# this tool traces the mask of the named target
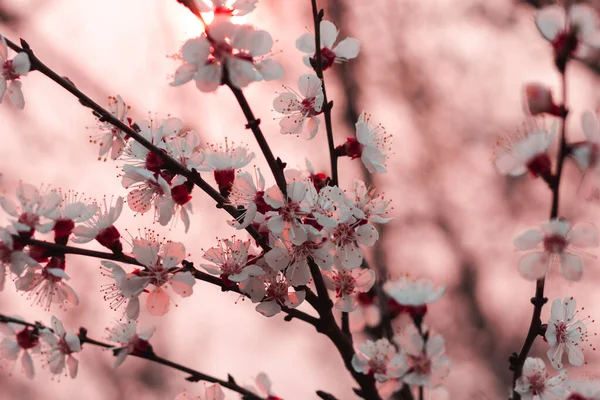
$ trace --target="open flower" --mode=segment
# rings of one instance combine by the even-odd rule
[[[127,197],[127,203],[132,210],[143,214],[148,211],[154,205],[157,212],[158,220],[161,220],[163,214],[166,213],[172,215],[173,209],[164,204],[158,202],[162,197],[171,195],[171,188],[161,174],[152,172],[146,169],[136,167],[127,164],[123,166],[124,174],[122,178],[122,184],[124,188],[132,188]]]
[[[275,111],[285,115],[280,121],[280,133],[299,135],[303,132],[306,139],[311,139],[315,137],[319,129],[320,119],[316,116],[321,113],[324,99],[321,80],[315,74],[307,74],[301,76],[298,81],[298,87],[299,93],[288,87],[286,92],[280,94],[274,99],[273,104]],[[305,125],[306,119],[309,122]]]
[[[122,253],[122,244],[120,240],[121,235],[114,224],[121,214],[123,206],[123,197],[118,197],[114,206],[104,200],[103,207],[99,212],[86,221],[81,225],[75,227],[71,232],[76,236],[72,241],[76,243],[86,243],[95,239],[103,246],[109,249],[115,253]]]
[[[559,297],[552,302],[551,315],[546,327],[545,338],[551,348],[546,352],[553,367],[557,369],[563,369],[562,361],[563,355],[566,349],[569,362],[573,365],[580,366],[584,364],[583,346],[587,340],[587,328],[583,320],[578,317],[576,310],[576,300],[572,297],[567,297],[562,301]]]
[[[521,275],[528,280],[535,280],[543,278],[553,264],[559,263],[561,271],[566,279],[576,281],[581,278],[583,271],[583,265],[580,248],[593,247],[598,247],[598,237],[596,228],[590,223],[580,223],[572,227],[568,221],[558,218],[541,224],[540,229],[530,229],[517,236],[514,240],[514,246],[521,251],[531,251],[521,257],[518,268]]]
[[[85,222],[94,216],[97,212],[99,208],[96,204],[91,204],[79,194],[71,191],[63,194],[63,198],[59,206],[57,215],[54,216],[55,220],[55,224],[53,228],[55,243],[66,245],[76,223]]]
[[[320,49],[323,66],[323,70],[328,69],[336,63],[340,63],[357,57],[360,49],[360,42],[354,38],[346,38],[342,40],[334,47],[339,32],[334,24],[324,19],[320,24]],[[311,67],[310,58],[312,57],[316,62],[316,55],[315,38],[311,33],[306,33],[296,40],[296,48],[302,52],[309,54],[302,58],[306,66]]]
[[[97,132],[90,136],[90,141],[95,144],[99,144],[99,160],[110,152],[111,159],[116,160],[122,153],[126,146],[128,138],[125,133],[108,122],[99,120],[97,127],[89,129],[93,129]],[[127,117],[127,113],[131,107],[124,102],[120,95],[108,97],[109,111],[113,116],[128,126],[132,125],[132,119]]]
[[[395,347],[390,343],[388,339],[383,338],[376,341],[368,340],[359,346],[358,350],[352,359],[352,366],[355,371],[365,374],[373,374],[374,378],[379,382],[384,382],[392,378],[398,378],[402,376],[406,370],[403,364],[401,355],[397,353]]]
[[[272,211],[272,207],[267,204],[264,199],[265,191],[265,180],[258,167],[256,170],[256,178],[257,184],[255,185],[251,174],[247,172],[242,172],[238,174],[234,182],[230,193],[228,199],[230,203],[238,207],[244,207],[245,211],[241,213],[237,219],[228,223],[232,226],[239,230],[244,229],[253,223],[258,213],[264,215],[267,211]]]
[[[267,224],[269,229],[274,235],[286,237],[295,245],[299,245],[305,242],[308,238],[307,227],[299,220],[308,215],[309,209],[308,198],[308,183],[301,181],[293,181],[287,184],[287,197],[285,197],[279,188],[275,185],[267,189],[264,198],[265,202],[275,210],[268,213],[269,218]]]
[[[78,336],[74,333],[65,331],[62,322],[53,316],[51,320],[52,331],[46,328],[41,330],[40,334],[42,338],[49,346],[47,353],[50,372],[56,375],[61,374],[67,366],[71,377],[75,379],[78,369],[78,360],[74,358],[73,353],[81,351],[81,344]]]
[[[138,295],[139,296],[144,288],[137,285],[136,280],[127,279],[139,276],[139,270],[134,271],[135,273],[128,274],[118,265],[110,261],[102,260],[102,275],[111,277],[114,281],[108,284],[103,285],[101,290],[104,294],[104,300],[108,302],[111,309],[116,310],[123,305],[127,305],[124,314],[129,319],[135,320],[139,317],[140,307]],[[129,287],[132,283],[134,288]],[[126,296],[124,292],[128,294]]]
[[[355,125],[356,129],[356,138],[348,138],[346,143],[338,147],[338,152],[342,155],[348,156],[354,159],[360,157],[362,162],[370,173],[382,173],[387,172],[386,164],[387,158],[387,153],[391,150],[392,136],[387,133],[384,127],[380,124],[375,125],[370,121],[371,116],[367,114],[363,111]]]
[[[0,330],[2,330],[6,336],[0,344],[0,355],[5,359],[12,361],[16,361],[21,354],[21,366],[24,373],[29,379],[33,379],[34,375],[34,365],[30,353],[39,353],[41,349],[38,330],[30,326],[26,326],[12,322],[5,324],[1,324]],[[20,319],[18,316],[14,318]]]
[[[341,223],[332,228],[325,228],[330,238],[325,244],[334,255],[334,262],[336,266],[351,269],[359,267],[363,261],[364,255],[364,250],[358,245],[363,245],[369,247],[373,246],[379,238],[379,233],[373,225],[369,224],[361,224],[353,218],[347,222]]]
[[[547,151],[553,142],[556,135],[557,124],[553,124],[550,131],[536,124],[534,120],[531,120],[524,125],[524,131],[518,131],[499,140],[495,147],[494,165],[500,174],[512,176],[520,176],[528,172],[534,177],[541,176],[547,178],[551,175],[551,161]]]
[[[265,274],[262,268],[254,264],[248,264],[250,241],[242,241],[234,238],[233,240],[223,240],[219,242],[219,247],[214,247],[207,250],[202,258],[209,261],[214,264],[201,264],[202,267],[212,274],[219,275],[226,286],[233,286],[237,283],[243,282],[247,280],[251,277],[261,276]]]
[[[294,291],[287,280],[282,274],[275,271],[270,271],[265,282],[266,286],[265,298],[261,303],[256,306],[256,311],[267,317],[270,317],[282,311],[282,306],[290,308],[297,308],[304,300],[306,295],[305,291]]]
[[[22,245],[15,243],[9,230],[0,227],[0,291],[3,290],[7,272],[6,268],[8,267],[11,272],[18,276],[21,275],[27,266],[35,267],[39,267],[39,265],[34,259],[30,257],[28,253],[22,250]]]
[[[12,59],[8,59],[8,49],[6,39],[0,35],[0,104],[7,93],[9,99],[14,106],[20,109],[24,108],[25,102],[21,87],[20,77],[25,75],[29,72],[31,65],[28,55],[24,52],[19,53]]]
[[[174,400],[225,400],[225,395],[221,388],[220,384],[217,383],[206,387],[204,395],[197,396],[191,395],[186,392],[181,393],[174,398]]]
[[[539,358],[528,357],[524,363],[521,377],[516,380],[515,391],[520,394],[523,400],[564,399],[568,392],[565,382],[566,378],[566,371],[561,370],[559,374],[551,378],[547,373],[544,361]]]
[[[328,289],[336,291],[336,297],[335,308],[343,312],[353,312],[358,306],[358,300],[357,298],[359,293],[365,293],[369,291],[375,282],[376,275],[374,270],[357,268],[351,270],[339,269],[341,270],[331,272],[327,271],[323,271],[323,275],[325,283]]]
[[[445,342],[442,336],[438,335],[430,335],[426,342],[413,323],[406,328],[401,337],[397,338],[397,341],[402,344],[401,363],[404,372],[402,379],[405,383],[411,386],[423,386],[434,387],[440,384],[445,377],[449,374],[450,361],[447,357],[443,355],[445,347]]]
[[[222,194],[226,196],[229,195],[235,180],[236,170],[244,167],[250,163],[254,158],[255,154],[249,151],[248,147],[244,145],[234,146],[234,142],[230,144],[225,138],[225,144],[214,145],[210,145],[209,149],[205,150],[205,159],[202,165],[197,169],[200,171],[213,171],[215,180]]]
[[[396,280],[388,280],[384,285],[384,289],[389,298],[393,302],[392,307],[397,308],[402,312],[407,312],[413,317],[426,315],[427,305],[437,301],[445,292],[445,286],[435,287],[432,281],[424,278],[417,279],[411,278],[407,276],[403,276]]]
[[[151,351],[152,347],[148,341],[154,333],[155,328],[151,327],[141,330],[138,334],[136,320],[129,320],[125,323],[120,323],[107,331],[109,332],[108,339],[110,341],[119,343],[123,346],[121,348],[115,349],[116,353],[115,368],[122,364],[128,354],[143,354]]]

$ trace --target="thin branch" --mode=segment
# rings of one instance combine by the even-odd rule
[[[545,277],[536,281],[536,288],[535,295],[531,300],[534,308],[530,325],[525,341],[519,354],[513,354],[510,358],[510,369],[514,371],[513,380],[513,400],[520,400],[522,396],[514,390],[517,379],[522,375],[522,369],[531,348],[535,340],[541,331],[542,322],[540,318],[543,305],[549,300],[544,295]],[[567,99],[566,64],[561,71],[561,88],[563,103],[563,108],[565,111],[561,120],[561,132],[556,174],[551,185],[552,195],[552,204],[550,214],[550,219],[554,219],[558,217],[559,203],[559,191],[564,161],[569,153],[569,147],[566,140],[566,120],[568,116]]]
[[[225,381],[187,367],[156,355],[152,349],[142,353],[138,352],[130,353],[129,355],[155,362],[160,364],[186,373],[190,375],[187,380],[192,382],[205,381],[213,383],[218,383],[223,386],[244,396],[244,399],[255,400],[263,400],[263,398],[244,388],[238,385],[231,376]],[[104,348],[116,350],[120,347],[87,337],[87,328],[80,328],[78,336],[80,340],[81,344],[88,344]],[[0,323],[14,323],[39,329],[47,329],[52,330],[39,322],[31,323],[12,317],[6,316],[0,313]]]
[[[311,0],[313,18],[315,33],[315,48],[316,50],[313,65],[315,72],[322,83],[323,99],[323,111],[327,136],[330,159],[331,175],[331,185],[336,186],[338,185],[338,169],[337,162],[338,156],[335,150],[331,114],[331,110],[333,106],[333,102],[328,102],[323,72],[323,61],[321,51],[320,24],[323,19],[324,13],[324,9],[318,10],[318,9],[316,0]]]
[[[204,180],[201,177],[194,169],[190,170],[161,150],[128,125],[121,121],[109,111],[102,107],[82,92],[67,77],[62,77],[44,64],[33,52],[29,45],[21,38],[22,48],[11,41],[5,38],[9,47],[17,52],[25,52],[29,57],[31,64],[31,71],[38,71],[49,78],[75,96],[83,106],[91,109],[100,121],[109,123],[125,133],[161,159],[169,170],[185,177],[205,192],[217,203],[217,207],[225,209],[233,218],[239,218],[241,213],[237,208],[229,204],[227,200],[216,190]],[[264,238],[254,227],[250,226],[246,229],[249,233],[263,249],[268,250],[269,246]]]

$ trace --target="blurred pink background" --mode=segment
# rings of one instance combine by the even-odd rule
[[[329,0],[326,16],[342,28],[342,36],[358,37],[362,45],[359,59],[325,73],[329,98],[334,101],[334,131],[338,145],[351,135],[356,113],[366,109],[394,135],[394,152],[388,165],[389,174],[373,176],[372,181],[394,201],[394,221],[385,227],[380,246],[367,255],[371,262],[387,266],[392,277],[405,273],[428,277],[448,287],[446,296],[429,309],[428,326],[445,336],[453,368],[445,383],[452,399],[507,399],[511,380],[507,358],[522,345],[531,317],[534,284],[519,277],[511,241],[515,234],[548,218],[551,194],[541,180],[507,180],[497,174],[490,161],[494,141],[523,122],[519,92],[524,81],[541,81],[558,90],[558,76],[553,67],[551,49],[533,26],[533,6],[508,0],[401,0]],[[126,0],[80,1],[68,0],[0,1],[0,33],[14,41],[23,36],[45,63],[103,105],[108,95],[120,94],[131,107],[133,118],[145,118],[149,112],[180,117],[206,141],[232,140],[246,142],[257,155],[255,165],[269,171],[231,93],[223,87],[213,94],[201,94],[192,83],[176,89],[167,84],[179,63],[170,59],[186,39],[200,34],[200,26],[193,16],[174,0]],[[351,378],[330,341],[300,321],[284,322],[281,315],[269,319],[257,314],[249,302],[198,281],[191,298],[177,300],[178,307],[159,320],[142,314],[142,321],[158,326],[152,343],[157,354],[223,379],[230,373],[240,383],[250,383],[261,370],[270,376],[276,393],[286,399],[316,399],[315,390],[322,389],[344,400],[353,398]],[[117,176],[121,162],[97,162],[97,146],[89,144],[86,126],[95,126],[94,118],[71,95],[37,72],[22,80],[27,107],[20,113],[7,102],[0,107],[0,170],[4,175],[1,190],[12,192],[18,180],[79,191],[98,199],[105,195],[127,195]],[[181,373],[131,357],[115,372],[111,353],[87,345],[80,355],[79,377],[52,381],[36,359],[37,377],[31,382],[9,365],[0,372],[0,399],[170,399],[184,389],[196,394],[203,392],[203,383],[187,383]],[[269,31],[277,41],[274,49],[286,72],[282,81],[252,84],[245,92],[274,151],[290,166],[303,166],[308,155],[316,169],[329,173],[324,130],[312,141],[280,135],[271,102],[282,83],[294,87],[299,76],[308,72],[293,42],[312,25],[309,0],[260,0],[258,9],[245,20]],[[135,236],[139,228],[151,227],[172,239],[184,242],[192,260],[200,260],[205,249],[236,233],[224,221],[229,215],[214,208],[212,201],[195,189],[193,203],[195,214],[187,236],[180,225],[170,229],[152,223],[152,213],[136,217],[126,205],[117,226]],[[70,329],[87,326],[90,337],[102,339],[120,314],[111,311],[101,297],[100,285],[109,281],[100,275],[98,261],[69,255],[66,268],[81,299],[80,307],[51,311]],[[583,63],[573,63],[568,72],[570,101],[569,138],[582,137],[578,120],[582,111],[598,107],[597,72]],[[569,284],[554,270],[546,283],[546,295],[551,299],[573,295],[592,317],[600,317],[598,260],[588,260],[583,281]],[[575,221],[598,221],[599,208],[576,197],[579,174],[570,163],[565,171],[560,214]],[[51,315],[34,306],[9,284],[0,295],[0,312],[48,322]],[[573,377],[584,379],[598,378],[598,353],[586,351],[587,366],[568,370]],[[340,185],[349,189],[354,177],[364,177],[358,161],[340,160]],[[539,340],[531,354],[543,357],[546,349]],[[545,307],[542,316],[546,321],[550,307]]]

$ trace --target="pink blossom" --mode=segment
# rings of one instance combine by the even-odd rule
[[[114,281],[109,284],[103,285],[102,290],[104,294],[104,300],[108,301],[111,309],[116,310],[126,304],[124,314],[129,319],[135,320],[139,317],[140,307],[138,296],[142,293],[144,287],[137,287],[133,289],[129,287],[132,283],[137,285],[136,279],[127,279],[139,276],[139,270],[136,270],[135,273],[128,274],[118,265],[110,261],[102,260],[102,275],[111,277]],[[124,293],[124,290],[127,294],[127,297]]]
[[[348,138],[346,143],[338,147],[338,151],[343,155],[349,156],[353,159],[360,157],[362,162],[370,173],[382,173],[387,172],[386,163],[388,158],[387,154],[391,151],[392,138],[381,124],[374,125],[371,121],[371,116],[367,114],[363,111],[355,125],[356,131],[356,138]]]
[[[324,19],[320,24],[320,38],[321,56],[323,64],[323,70],[329,69],[335,63],[340,63],[357,57],[360,49],[360,43],[357,39],[351,38],[346,38],[342,40],[335,46],[334,46],[339,32],[334,24]],[[306,33],[296,40],[296,48],[302,52],[309,54],[302,58],[306,66],[311,67],[310,58],[316,59],[315,52],[316,54],[315,39],[311,33]]]
[[[267,211],[272,211],[272,207],[267,204],[264,199],[265,191],[265,180],[258,167],[256,170],[256,186],[250,173],[246,172],[239,173],[236,177],[229,195],[228,199],[231,204],[245,209],[236,220],[228,223],[237,229],[244,229],[253,223],[259,212],[263,216]]]
[[[515,391],[520,394],[523,400],[541,400],[564,399],[567,395],[567,388],[564,381],[566,380],[566,371],[561,370],[558,375],[551,378],[547,373],[544,361],[539,358],[528,357],[524,363],[521,377],[516,380]]]
[[[546,275],[551,266],[558,263],[561,271],[566,279],[575,281],[580,280],[583,272],[583,265],[580,248],[593,247],[598,247],[598,237],[596,228],[590,223],[580,223],[572,227],[568,221],[559,218],[542,223],[539,229],[530,229],[517,236],[514,240],[514,245],[518,251],[529,251],[520,258],[518,269],[523,277],[529,280],[539,279]]]
[[[353,312],[358,306],[357,293],[365,293],[369,291],[375,282],[376,275],[374,270],[357,268],[351,270],[339,269],[341,270],[330,272],[326,271],[322,272],[327,289],[336,291],[336,297],[335,308],[344,312]]]
[[[108,330],[109,334],[107,339],[110,341],[119,343],[123,346],[115,350],[116,352],[115,368],[122,364],[128,354],[143,354],[149,351],[151,351],[152,347],[148,341],[154,333],[155,328],[151,327],[143,329],[138,333],[136,321],[131,319],[124,323],[120,323]]]
[[[30,257],[28,253],[22,250],[23,246],[13,240],[13,237],[8,229],[0,228],[0,291],[4,289],[4,286],[7,272],[6,268],[8,267],[13,274],[20,276],[27,266],[34,267],[39,267],[39,265],[34,259]]]
[[[223,195],[228,196],[234,183],[236,170],[244,167],[250,163],[254,158],[255,154],[249,151],[248,147],[244,145],[235,146],[233,142],[230,144],[226,138],[224,145],[210,145],[209,149],[205,150],[205,159],[203,164],[198,167],[198,171],[213,171],[214,176],[220,190]]]
[[[341,223],[332,228],[326,228],[329,238],[327,245],[331,252],[334,253],[334,261],[336,266],[347,269],[351,269],[359,267],[363,261],[364,253],[360,245],[371,247],[375,244],[379,237],[379,233],[373,225],[369,224],[360,224],[353,218],[347,222]]]
[[[268,218],[267,225],[269,229],[274,235],[285,237],[294,244],[299,245],[303,243],[307,240],[307,229],[300,220],[309,214],[310,209],[307,195],[309,192],[307,183],[300,181],[293,181],[287,184],[287,197],[285,198],[279,188],[275,185],[267,189],[264,198],[265,202],[275,210],[267,213]]]
[[[424,315],[427,310],[427,305],[437,301],[445,292],[445,287],[435,287],[432,281],[424,278],[417,279],[411,278],[406,275],[395,280],[388,280],[384,285],[384,290],[393,302],[393,307],[409,313],[413,316]]]
[[[254,264],[249,264],[249,253],[250,241],[242,241],[234,238],[233,240],[223,240],[219,241],[219,246],[208,249],[203,256],[204,259],[211,262],[213,264],[201,264],[202,267],[212,274],[220,276],[226,286],[231,286],[246,281],[251,277],[261,276],[265,274],[262,268]]]
[[[123,206],[123,201],[122,197],[118,197],[114,206],[107,202],[105,197],[103,204],[103,209],[99,209],[98,213],[93,216],[81,225],[75,227],[71,232],[76,236],[73,240],[74,243],[86,243],[95,239],[102,245],[115,253],[122,253],[122,245],[120,241],[121,236],[114,224],[121,214]]]
[[[256,311],[267,317],[270,317],[282,311],[282,306],[290,308],[297,308],[304,300],[306,295],[305,291],[289,291],[293,290],[286,278],[280,273],[274,271],[270,271],[265,282],[266,288],[265,297],[261,303],[256,306]]]
[[[28,55],[24,52],[19,53],[12,59],[8,59],[8,49],[6,39],[0,35],[0,104],[7,93],[9,99],[14,106],[20,109],[24,108],[25,102],[21,87],[20,77],[25,75],[30,71],[31,65]]]
[[[94,128],[90,128],[97,132],[90,136],[90,142],[99,145],[99,160],[106,156],[110,152],[111,159],[116,160],[122,153],[126,146],[128,138],[126,133],[117,128],[107,121],[98,121],[98,126]],[[127,126],[131,126],[133,122],[131,118],[127,117],[127,113],[131,107],[124,102],[120,95],[108,97],[109,113]]]
[[[365,374],[372,374],[378,382],[384,382],[392,378],[400,378],[404,373],[406,368],[402,363],[402,359],[388,339],[384,338],[375,341],[369,340],[361,344],[352,359],[352,366],[355,371]]]
[[[53,316],[51,320],[52,331],[47,328],[41,330],[40,335],[44,341],[48,344],[49,349],[46,353],[48,357],[49,371],[55,375],[61,374],[67,366],[71,378],[75,378],[78,371],[78,360],[74,358],[73,353],[81,351],[81,344],[78,336],[74,333],[65,331],[62,322]]]
[[[287,91],[278,95],[273,102],[273,106],[276,112],[286,115],[280,121],[280,133],[287,134],[299,135],[303,132],[305,139],[311,139],[315,137],[318,132],[320,121],[317,115],[321,113],[324,99],[321,80],[315,74],[307,74],[301,76],[298,81],[298,93],[290,87],[284,86]],[[305,125],[306,119],[309,122]]]

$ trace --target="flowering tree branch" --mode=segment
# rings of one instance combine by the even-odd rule
[[[186,380],[193,382],[204,381],[218,384],[242,395],[243,400],[263,400],[263,398],[248,390],[238,385],[230,375],[227,381],[219,379],[210,375],[197,371],[156,355],[151,346],[143,352],[135,352],[131,353],[132,356],[154,362],[181,371],[190,375]],[[87,328],[80,327],[78,335],[81,344],[87,343],[91,345],[108,349],[112,349],[116,357],[119,346],[96,340],[87,336]],[[21,320],[20,319],[0,314],[0,323],[6,324],[13,323],[33,328],[38,332],[43,329],[53,332],[52,328],[47,327],[40,322],[32,323]]]

